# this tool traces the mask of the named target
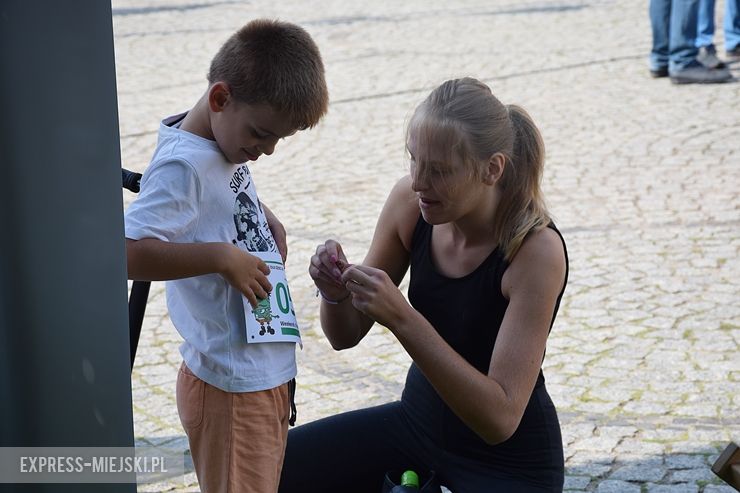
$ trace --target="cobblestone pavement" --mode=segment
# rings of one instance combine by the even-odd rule
[[[288,273],[306,347],[299,354],[299,421],[304,423],[334,413],[397,399],[409,360],[389,331],[377,326],[359,347],[339,353],[332,351],[318,327],[318,304],[306,269],[316,244],[330,237],[341,240],[351,260],[360,260],[369,244],[376,217],[391,186],[407,171],[403,153],[403,125],[415,105],[437,84],[450,77],[473,75],[489,83],[503,102],[516,102],[528,109],[542,130],[549,151],[543,188],[570,249],[571,280],[550,338],[544,366],[550,392],[559,410],[564,436],[567,491],[681,493],[733,491],[714,477],[709,467],[728,440],[740,440],[740,262],[740,84],[678,86],[648,77],[647,60],[650,38],[645,2],[589,0],[406,2],[315,1],[113,0],[113,11],[123,164],[142,171],[153,151],[159,119],[192,106],[204,89],[209,60],[228,35],[250,18],[277,17],[304,25],[315,38],[324,56],[332,101],[329,114],[319,127],[280,142],[277,152],[252,168],[262,199],[277,213],[289,231]],[[162,284],[154,283],[133,379],[136,442],[187,449],[174,398],[179,339],[167,316]],[[198,491],[193,472],[156,485],[140,485],[140,491]],[[740,62],[731,69],[740,78]]]

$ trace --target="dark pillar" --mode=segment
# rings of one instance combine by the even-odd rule
[[[0,447],[36,446],[133,447],[133,425],[131,401],[119,140],[111,7],[106,0],[1,0],[0,15]],[[135,484],[51,484],[43,485],[0,485],[0,490],[56,492],[136,492]]]

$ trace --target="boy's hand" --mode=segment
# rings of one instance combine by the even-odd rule
[[[243,251],[233,245],[227,245],[230,247],[227,253],[224,269],[220,273],[233,287],[237,289],[246,297],[253,308],[256,308],[259,300],[267,298],[272,289],[272,287],[267,277],[270,272],[270,268],[260,258]]]
[[[287,234],[283,225],[267,206],[263,203],[261,203],[270,230],[275,241],[283,262],[286,263],[288,251],[287,240]]]

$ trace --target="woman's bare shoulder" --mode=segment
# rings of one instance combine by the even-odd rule
[[[547,227],[531,233],[526,237],[507,270],[502,281],[502,289],[506,296],[513,288],[523,288],[530,290],[536,286],[547,291],[559,292],[563,284],[566,270],[565,250],[559,234],[554,229]]]
[[[397,232],[398,236],[406,250],[410,252],[413,233],[420,214],[417,195],[412,188],[412,180],[410,175],[406,175],[397,182],[390,193],[386,204],[386,208]]]

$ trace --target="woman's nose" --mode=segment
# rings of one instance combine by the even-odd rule
[[[426,178],[422,177],[420,172],[416,171],[411,173],[412,179],[412,190],[416,192],[422,191],[428,189]]]

